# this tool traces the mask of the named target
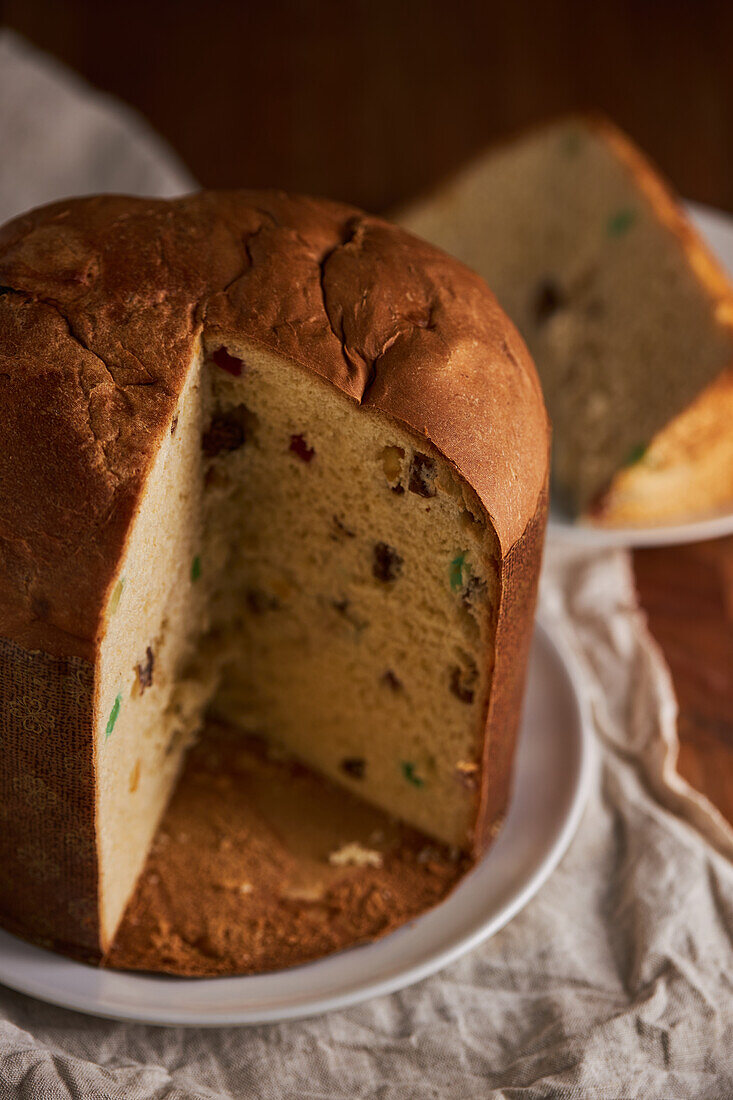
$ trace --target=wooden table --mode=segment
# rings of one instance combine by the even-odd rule
[[[733,541],[732,537],[674,548],[656,548],[634,552],[634,567],[641,603],[647,613],[651,630],[662,649],[671,670],[680,710],[678,725],[680,744],[679,771],[695,786],[704,792],[733,824]]]
[[[618,0],[601,4],[581,0],[343,0],[102,0],[0,0],[1,19],[62,59],[102,89],[112,91],[143,112],[177,150],[201,183],[212,187],[277,186],[340,198],[379,212],[425,188],[492,141],[512,131],[566,111],[596,109],[607,112],[655,158],[686,196],[733,210],[733,5],[727,0]]]
[[[381,212],[427,187],[494,140],[565,111],[595,109],[608,113],[642,145],[686,196],[733,212],[733,5],[727,0],[624,0],[595,4],[582,0],[518,0],[500,5],[474,0],[277,0],[271,4],[226,0],[1,0],[1,20],[62,59],[94,84],[116,94],[140,110],[170,142],[204,186],[276,186],[345,199]],[[733,548],[730,542],[642,552],[634,556],[641,598],[671,666],[681,705],[682,770],[733,820]]]

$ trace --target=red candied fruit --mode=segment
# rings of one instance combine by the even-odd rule
[[[252,415],[243,403],[226,411],[215,413],[209,427],[202,435],[202,449],[208,458],[215,457],[224,452],[232,452],[242,447],[247,440],[248,426],[252,419]]]
[[[244,367],[242,360],[229,354],[225,347],[220,347],[213,352],[212,359],[214,364],[234,376],[239,377],[242,375]]]
[[[295,454],[303,461],[307,463],[311,462],[315,454],[315,450],[308,446],[305,437],[301,434],[293,434],[290,438],[289,450]]]
[[[146,649],[145,661],[137,664],[137,675],[141,694],[149,687],[153,685],[154,655],[152,649],[149,645]]]
[[[426,498],[436,497],[437,491],[434,483],[437,473],[435,462],[432,457],[415,451],[410,464],[408,489],[413,493]]]

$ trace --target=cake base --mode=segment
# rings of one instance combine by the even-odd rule
[[[200,977],[262,972],[304,963],[385,935],[442,901],[470,867],[470,859],[431,841],[290,759],[275,759],[262,743],[219,724],[209,724],[190,755],[104,966]]]

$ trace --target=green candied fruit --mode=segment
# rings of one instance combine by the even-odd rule
[[[466,569],[466,552],[462,552],[450,562],[450,586],[452,591],[457,592],[462,590],[464,586],[464,569]]]
[[[202,568],[200,555],[196,555],[193,559],[191,567],[191,581],[194,583],[200,579]]]
[[[118,608],[125,584],[125,579],[123,576],[116,584],[111,596],[108,609],[109,615],[113,614]]]
[[[631,449],[625,461],[625,466],[631,466],[641,461],[645,456],[647,449],[646,445],[642,444],[638,444]]]
[[[608,235],[612,237],[620,237],[626,233],[636,220],[636,211],[630,208],[624,208],[617,211],[608,218],[606,228]]]
[[[416,766],[414,763],[407,761],[401,761],[401,769],[404,777],[409,783],[418,788],[424,787],[424,781],[416,772]]]
[[[122,699],[122,695],[118,694],[115,699],[107,722],[105,734],[105,739],[108,739],[112,733],[119,715]]]
[[[580,150],[583,144],[583,136],[577,131],[572,131],[566,135],[562,143],[562,152],[569,157],[575,156]]]

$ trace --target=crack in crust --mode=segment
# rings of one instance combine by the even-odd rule
[[[270,192],[203,193],[172,201],[103,196],[57,203],[19,218],[0,229],[0,284],[12,290],[0,296],[0,603],[0,635],[30,637],[39,648],[52,644],[54,631],[83,640],[74,651],[91,657],[102,610],[141,490],[160,441],[169,430],[178,397],[202,332],[208,341],[249,340],[323,377],[357,402],[378,409],[429,440],[451,461],[479,496],[506,552],[518,540],[534,513],[547,473],[547,425],[539,385],[524,345],[480,279],[448,257],[396,227],[345,206]],[[65,586],[70,594],[45,622],[30,629],[29,600]],[[56,566],[60,544],[76,574]]]
[[[351,372],[355,366],[354,360],[347,350],[346,339],[343,324],[343,318],[335,318],[329,308],[328,295],[326,283],[326,273],[328,262],[335,254],[352,240],[358,224],[358,219],[353,219],[351,223],[347,223],[347,230],[341,242],[325,252],[318,262],[319,282],[324,312],[328,320],[329,326],[332,333],[340,343],[342,356],[346,365],[347,371]]]

